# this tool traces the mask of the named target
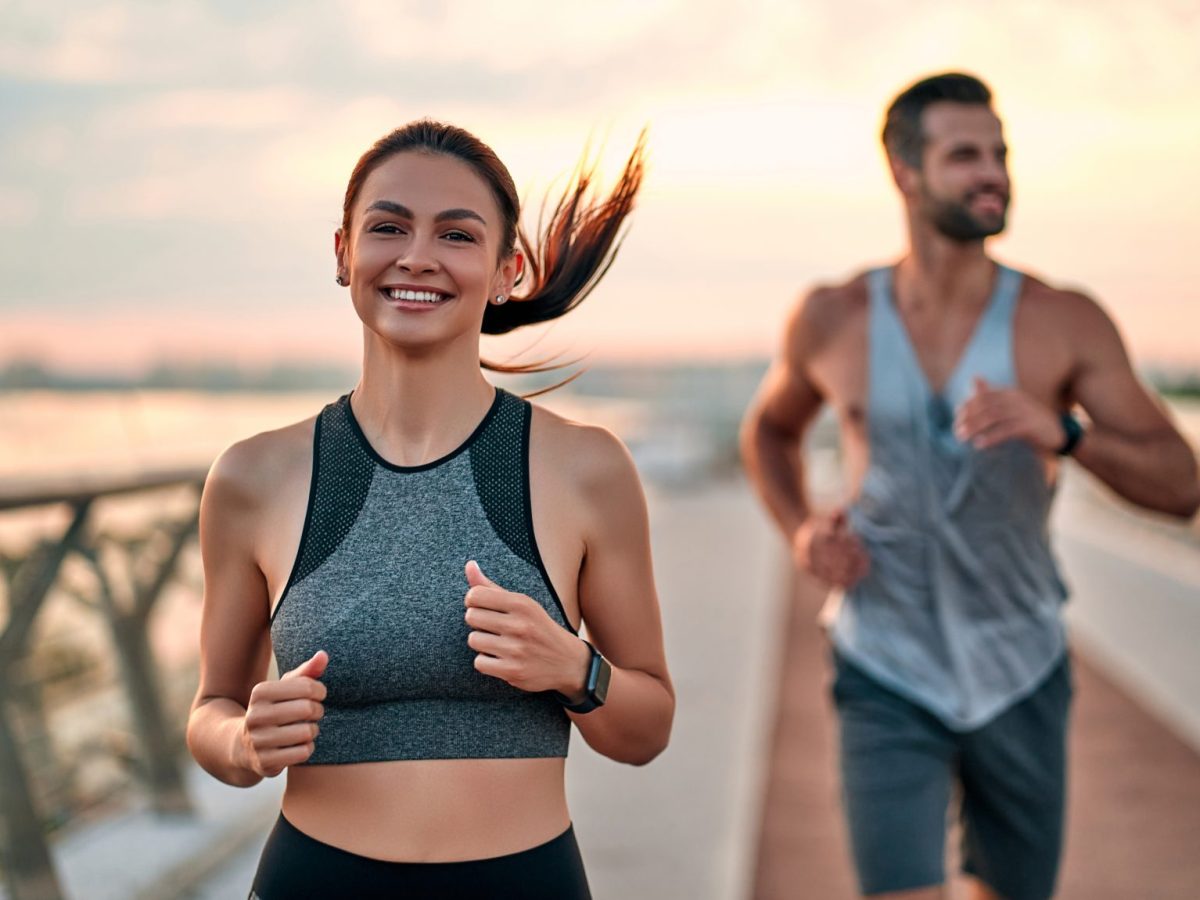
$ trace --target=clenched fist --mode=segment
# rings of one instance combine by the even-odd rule
[[[839,510],[830,515],[811,515],[794,533],[792,544],[793,556],[799,566],[824,582],[838,587],[849,588],[864,578],[869,570],[869,557],[857,535],[851,530],[844,510]]]
[[[260,682],[252,689],[240,737],[245,767],[264,777],[275,777],[287,767],[305,762],[313,754],[319,729],[317,723],[323,716],[326,687],[318,680],[328,665],[328,654],[323,650],[277,680]]]
[[[479,672],[502,680],[519,689],[532,692],[555,690],[574,700],[582,699],[591,652],[583,641],[553,620],[539,604],[528,596],[504,589],[486,577],[473,559],[465,565],[468,588],[464,598],[466,623],[471,629],[467,643],[476,654],[474,665]]]
[[[976,450],[985,450],[1010,440],[1023,440],[1037,450],[1047,454],[1056,452],[1065,442],[1066,435],[1058,412],[1045,406],[1032,396],[1016,388],[997,388],[978,377],[973,379],[973,394],[957,410],[953,431],[959,440],[971,444]]]

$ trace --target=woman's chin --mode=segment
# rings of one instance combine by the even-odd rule
[[[477,344],[480,332],[480,322],[452,328],[450,323],[438,323],[431,321],[376,321],[364,322],[364,334],[369,342],[374,341],[381,349],[408,354],[427,355],[460,344],[464,341],[471,341]]]

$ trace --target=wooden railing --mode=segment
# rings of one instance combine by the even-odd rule
[[[47,837],[47,814],[39,808],[35,770],[45,770],[54,745],[49,719],[41,702],[41,683],[22,669],[35,656],[42,631],[39,620],[52,596],[68,597],[80,610],[103,621],[135,739],[131,769],[140,780],[156,813],[185,814],[191,810],[180,763],[183,739],[179,727],[172,727],[164,702],[161,677],[150,646],[149,623],[158,600],[178,572],[180,560],[197,531],[199,491],[206,472],[200,467],[114,475],[32,480],[0,484],[0,517],[65,510],[65,526],[46,530],[26,550],[10,555],[0,546],[5,618],[0,619],[0,865],[11,900],[60,900],[63,896]],[[134,529],[107,526],[98,511],[119,496],[142,495],[148,501],[165,491],[185,495],[140,517]],[[89,575],[84,586],[62,576],[66,565],[82,565]]]

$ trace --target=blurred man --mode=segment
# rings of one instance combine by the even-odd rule
[[[882,136],[907,215],[909,250],[897,264],[864,272],[844,284],[814,289],[798,304],[787,326],[782,353],[770,370],[743,427],[743,451],[749,472],[802,568],[845,592],[831,622],[844,803],[862,893],[909,898],[943,897],[945,829],[952,792],[961,797],[964,865],[974,898],[1046,898],[1053,894],[1063,834],[1066,720],[1072,691],[1060,607],[1066,595],[1049,546],[1047,521],[1060,457],[1069,455],[1124,498],[1149,509],[1190,518],[1200,504],[1196,456],[1133,373],[1114,323],[1092,299],[998,264],[986,254],[985,239],[1003,231],[1011,193],[1004,136],[987,87],[971,75],[943,74],[912,85],[891,103]],[[826,402],[838,418],[852,504],[831,514],[814,513],[806,499],[800,449],[807,429]],[[1088,415],[1086,427],[1070,413],[1077,403]]]

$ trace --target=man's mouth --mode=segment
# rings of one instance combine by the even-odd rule
[[[1003,213],[1006,207],[1007,202],[1007,198],[1000,194],[992,192],[985,192],[977,194],[970,198],[970,205],[983,211],[995,213]]]

